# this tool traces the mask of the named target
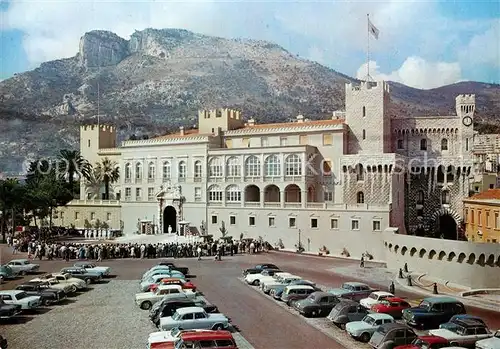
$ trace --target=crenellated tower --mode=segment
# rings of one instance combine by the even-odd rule
[[[462,154],[471,156],[473,148],[474,126],[475,98],[475,94],[461,94],[456,97],[456,111],[457,115],[461,120],[461,126],[460,130],[462,142]]]

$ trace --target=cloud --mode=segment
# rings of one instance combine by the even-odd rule
[[[378,64],[374,61],[370,61],[370,76],[376,80],[387,80],[401,83],[411,87],[423,89],[430,89],[461,81],[461,69],[460,64],[456,62],[452,63],[442,62],[429,62],[420,57],[413,56],[406,59],[403,63],[400,68],[389,73],[382,73]],[[359,79],[365,79],[367,75],[367,64],[365,63],[357,70],[356,77]]]
[[[461,51],[460,59],[467,64],[482,64],[500,68],[500,19],[494,21],[489,29],[472,37],[465,50]]]

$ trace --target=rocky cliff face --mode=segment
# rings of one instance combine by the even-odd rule
[[[229,107],[241,110],[246,118],[254,117],[259,122],[285,121],[300,113],[312,119],[328,117],[332,111],[344,108],[344,85],[354,79],[313,62],[298,58],[277,45],[268,42],[237,39],[233,40],[202,35],[179,29],[147,29],[133,33],[128,41],[108,31],[93,31],[85,34],[80,41],[80,49],[75,57],[43,63],[39,68],[0,82],[0,172],[20,171],[23,159],[54,154],[61,148],[78,148],[78,124],[94,121],[98,112],[102,122],[115,123],[122,139],[134,134],[139,136],[161,134],[181,125],[188,126],[195,124],[197,110],[202,108]],[[495,124],[495,115],[500,114],[500,86],[475,83],[463,83],[428,91],[417,90],[398,84],[392,85],[393,106],[390,112],[398,114],[446,114],[454,112],[455,93],[476,93],[480,120]]]

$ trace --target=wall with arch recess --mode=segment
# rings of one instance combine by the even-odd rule
[[[432,277],[453,283],[470,287],[474,289],[481,288],[500,288],[500,244],[489,244],[428,238],[384,232],[383,235],[386,261],[389,269],[401,269],[406,262],[410,271],[425,273]]]

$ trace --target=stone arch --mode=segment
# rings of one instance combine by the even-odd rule
[[[295,184],[290,184],[285,187],[284,191],[285,197],[285,202],[298,203],[300,203],[302,198],[301,197],[301,190],[299,186]]]
[[[267,185],[264,189],[264,202],[268,202],[273,203],[280,202],[280,191],[279,187],[273,184],[269,184],[271,185]]]
[[[272,154],[268,156],[267,156],[264,161],[264,172],[265,176],[276,177],[280,176],[282,174],[280,158],[276,154]]]
[[[365,199],[364,192],[362,191],[358,191],[356,195],[356,199],[358,204],[363,204],[365,203]]]
[[[419,253],[419,257],[422,258],[423,258],[427,251],[423,248],[421,249],[420,249]]]
[[[471,253],[468,257],[467,263],[470,264],[474,264],[476,260],[476,255],[473,253]]]
[[[348,167],[344,165],[342,168],[342,171],[345,173],[347,173],[348,168],[346,168]]]
[[[465,261],[466,255],[466,254],[462,252],[462,253],[459,254],[457,261],[459,263],[463,263],[464,259]]]
[[[410,256],[413,257],[417,251],[418,250],[414,247],[412,247],[410,251]]]
[[[490,254],[486,262],[487,265],[493,267],[494,267],[495,263],[495,256],[492,254]]]
[[[310,185],[308,188],[307,193],[307,201],[310,202],[316,202],[317,200],[317,194],[316,189],[314,185]]]
[[[241,191],[240,187],[236,184],[231,184],[226,187],[225,191],[226,201],[230,203],[233,202],[241,202]]]
[[[245,202],[260,202],[260,189],[257,185],[253,184],[246,186],[244,190],[244,198]]]
[[[456,239],[456,229],[462,224],[462,220],[461,215],[456,212],[455,210],[448,206],[443,206],[440,210],[436,211],[432,214],[430,218],[430,222],[437,226],[439,224],[443,224],[452,225],[455,221],[455,231],[449,230],[451,229],[446,229],[446,234],[444,234],[444,238],[447,239],[452,240]]]
[[[456,256],[457,255],[453,252],[450,252],[448,255],[447,259],[449,260],[447,261],[452,261]]]
[[[429,252],[428,259],[433,259],[437,252],[435,250],[432,250]]]
[[[405,246],[403,246],[401,250],[401,254],[404,255],[405,255],[408,250],[409,249]]]
[[[257,177],[261,175],[261,164],[260,160],[257,156],[253,155],[251,155],[245,159],[245,176],[250,177]]]
[[[394,250],[395,253],[398,253],[399,249],[399,245],[395,245]]]
[[[485,265],[486,259],[485,261],[485,256],[484,254],[480,254],[476,262],[478,265],[483,266]]]
[[[444,251],[440,251],[439,255],[438,256],[438,260],[443,260],[444,257],[446,257],[446,252]]]

